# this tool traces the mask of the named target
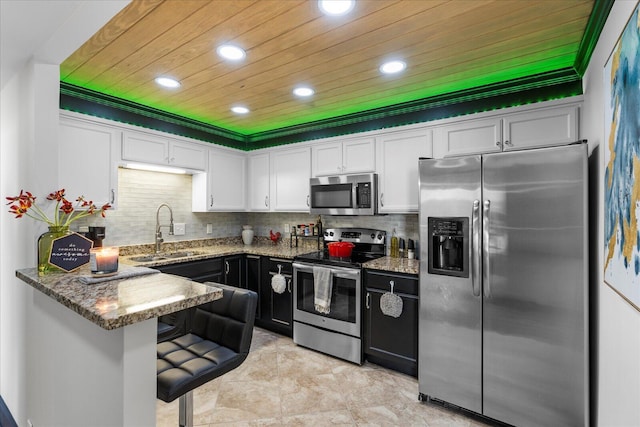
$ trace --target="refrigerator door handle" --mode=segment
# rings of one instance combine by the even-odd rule
[[[484,203],[483,216],[483,235],[482,239],[483,251],[483,283],[484,297],[489,299],[491,295],[490,282],[490,268],[489,245],[489,234],[490,212],[490,201],[486,200]]]
[[[472,220],[472,289],[473,295],[479,297],[480,295],[480,281],[481,277],[480,266],[482,261],[481,254],[480,232],[481,228],[480,223],[480,201],[475,199],[473,203]]]

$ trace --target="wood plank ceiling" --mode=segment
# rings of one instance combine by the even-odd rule
[[[595,1],[584,0],[358,0],[353,11],[345,17],[323,16],[314,0],[134,0],[61,65],[61,81],[172,113],[246,135],[343,115],[561,69],[573,66]],[[239,62],[224,61],[216,53],[216,47],[228,41],[246,49],[247,57]],[[383,61],[397,58],[407,62],[407,69],[398,75],[384,76],[377,70]],[[161,75],[173,77],[181,82],[181,88],[168,90],[155,85],[154,78]],[[307,100],[292,96],[292,89],[301,83],[311,86],[317,92]],[[229,111],[232,105],[244,105],[250,109],[250,114],[238,115]]]

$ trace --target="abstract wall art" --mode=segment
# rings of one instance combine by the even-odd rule
[[[640,311],[640,28],[639,3],[614,48],[605,66],[604,73],[605,129],[606,146],[604,150],[605,171],[604,176],[604,281],[624,298]]]

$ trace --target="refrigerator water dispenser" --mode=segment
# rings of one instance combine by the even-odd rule
[[[429,217],[428,221],[429,249],[428,273],[433,274],[462,277],[469,277],[469,267],[468,256],[469,242],[468,229],[469,219],[465,217],[445,218]]]

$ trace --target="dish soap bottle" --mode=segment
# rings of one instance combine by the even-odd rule
[[[399,243],[398,238],[396,234],[395,228],[394,228],[391,240],[391,244],[390,255],[393,258],[398,258],[399,256]]]

